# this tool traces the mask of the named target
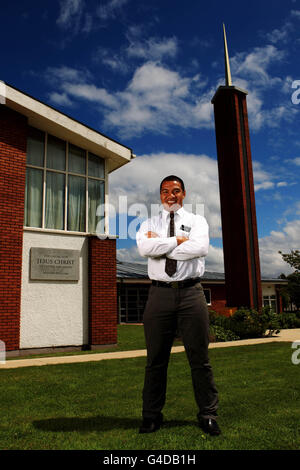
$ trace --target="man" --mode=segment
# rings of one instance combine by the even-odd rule
[[[169,356],[176,331],[180,332],[190,364],[195,397],[199,410],[197,417],[201,428],[211,435],[221,434],[216,420],[218,397],[208,356],[208,310],[200,279],[204,272],[204,258],[207,254],[209,245],[208,226],[204,217],[187,212],[182,206],[186,194],[183,180],[173,174],[163,179],[160,186],[160,195],[163,208],[161,214],[143,222],[137,234],[137,244],[140,254],[148,258],[148,275],[152,281],[143,319],[147,353],[147,360],[143,393],[143,421],[139,433],[150,433],[159,429],[163,420],[162,409],[165,402]]]

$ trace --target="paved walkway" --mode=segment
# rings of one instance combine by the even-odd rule
[[[50,365],[68,363],[77,363],[115,359],[129,358],[146,356],[146,350],[138,350],[134,351],[122,351],[106,353],[85,354],[81,354],[69,356],[36,358],[9,360],[4,364],[0,364],[0,369],[8,369],[22,367]],[[300,345],[300,329],[291,329],[289,330],[283,330],[277,335],[270,337],[258,338],[226,342],[211,343],[208,348],[215,348],[239,346],[275,342],[290,342],[299,341]],[[185,351],[183,346],[174,346],[172,349],[172,353]]]

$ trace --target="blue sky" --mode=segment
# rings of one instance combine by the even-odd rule
[[[300,80],[300,0],[206,2],[170,0],[112,0],[98,1],[90,0],[30,1],[10,1],[1,6],[1,68],[0,79],[49,104],[131,148],[137,156],[135,160],[112,174],[110,180],[111,202],[117,204],[116,194],[127,195],[129,206],[138,202],[149,204],[159,202],[158,185],[163,176],[173,173],[183,176],[187,189],[186,203],[202,203],[210,226],[211,246],[207,261],[207,271],[223,271],[223,262],[215,135],[211,100],[218,86],[224,83],[222,23],[226,26],[233,84],[248,91],[248,106],[262,274],[272,276],[291,271],[277,252],[300,248],[300,209],[299,186],[300,158],[300,106],[292,97],[300,98],[292,84]],[[141,262],[133,240],[118,240],[118,258]]]

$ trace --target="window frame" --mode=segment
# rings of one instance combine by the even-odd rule
[[[84,236],[91,235],[96,235],[96,232],[91,232],[88,230],[89,226],[89,209],[88,186],[89,180],[95,180],[104,183],[104,197],[103,204],[105,205],[104,209],[105,227],[105,233],[100,233],[98,234],[108,236],[109,232],[109,215],[107,210],[108,204],[108,168],[107,159],[75,144],[67,140],[61,139],[53,134],[42,130],[32,126],[29,126],[33,129],[40,131],[44,133],[44,145],[43,166],[33,165],[26,162],[26,169],[29,168],[40,170],[42,171],[42,226],[40,227],[23,226],[24,230],[31,231],[40,231],[54,233],[74,235]],[[62,174],[65,176],[64,209],[64,229],[54,229],[45,227],[46,199],[46,182],[47,172]],[[72,231],[67,229],[68,225],[68,185],[69,175],[80,177],[85,179],[85,231]],[[65,170],[59,170],[47,168],[47,157],[48,135],[56,137],[65,142],[66,146],[66,163]],[[69,161],[69,144],[82,149],[85,153],[85,175],[80,174],[73,171],[69,171],[68,165]],[[102,178],[88,175],[88,162],[89,154],[95,155],[100,158],[101,158],[104,164],[104,177]]]
[[[207,288],[203,286],[203,293],[205,290],[209,292],[209,298],[210,302],[207,302],[207,305],[210,306],[212,305],[211,292],[211,288]]]
[[[267,294],[262,296],[262,306],[266,308],[265,301],[268,301],[268,305],[273,312],[274,313],[278,313],[277,310],[277,298],[276,294]],[[272,301],[275,302],[275,311],[272,307]]]

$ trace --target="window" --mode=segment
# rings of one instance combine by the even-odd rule
[[[269,306],[274,313],[278,312],[277,311],[276,302],[276,295],[264,295],[263,298],[263,306]]]
[[[210,305],[211,305],[211,289],[205,288],[203,289],[207,304]]]
[[[120,323],[141,323],[143,320],[143,315],[149,292],[149,286],[143,286],[139,285],[118,283],[117,289],[118,291],[119,315],[118,319]]]
[[[104,202],[105,192],[105,160],[102,158],[72,144],[34,128],[30,128],[27,146],[27,158],[24,226],[76,232],[84,232],[95,233],[100,217],[96,216],[97,207]]]

